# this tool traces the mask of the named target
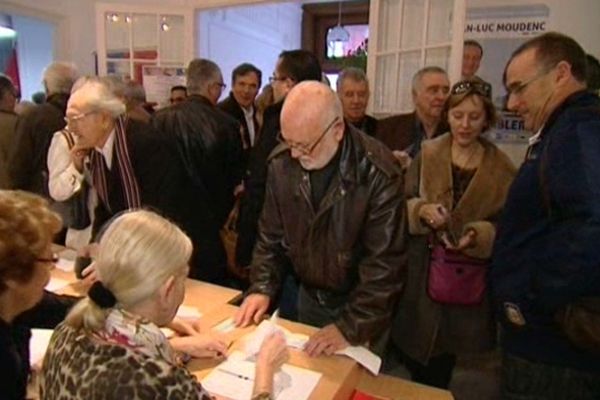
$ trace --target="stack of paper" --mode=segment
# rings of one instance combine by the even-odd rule
[[[52,329],[31,329],[32,335],[29,344],[29,354],[30,364],[34,369],[41,364],[49,344],[53,331]]]

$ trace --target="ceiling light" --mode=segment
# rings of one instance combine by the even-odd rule
[[[329,30],[327,36],[327,42],[331,44],[335,42],[348,42],[350,39],[350,35],[348,31],[341,25],[342,5],[341,0],[338,4],[338,22],[337,26]]]

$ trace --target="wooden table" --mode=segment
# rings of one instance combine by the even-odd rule
[[[302,351],[290,349],[290,357],[289,364],[308,369],[322,373],[322,376],[309,399],[320,400],[326,399],[339,400],[345,400],[349,399],[360,376],[360,367],[350,358],[343,356],[324,356],[312,358]],[[201,323],[203,328],[211,328],[235,314],[238,307],[227,305],[203,316]],[[220,361],[195,359],[188,364],[188,369],[193,372],[201,381]],[[301,333],[309,335],[316,332],[316,328],[293,322],[279,319],[278,323],[294,333]],[[232,350],[240,349],[242,344],[240,338],[253,330],[255,326],[244,328],[239,328],[225,334],[228,340],[233,340]]]
[[[394,399],[421,400],[453,400],[454,398],[450,392],[445,390],[435,388],[398,378],[381,374],[376,377],[364,370],[361,370],[357,389],[366,393],[384,398]]]
[[[203,314],[209,313],[214,309],[226,304],[235,302],[242,298],[242,292],[238,290],[220,286],[205,282],[191,279],[186,279],[186,291],[183,304],[187,306],[195,307]],[[57,291],[61,294],[65,294],[75,296],[83,296],[87,293],[87,289],[83,286],[82,282],[77,279],[73,271],[67,272],[55,267],[51,272],[51,277],[69,282],[67,286]],[[71,259],[75,254],[63,248],[57,252],[61,258]]]

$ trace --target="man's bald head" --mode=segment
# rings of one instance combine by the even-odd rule
[[[281,133],[292,152],[292,157],[297,158],[304,168],[309,170],[323,168],[333,157],[344,134],[343,110],[339,98],[328,86],[316,81],[306,81],[298,84],[289,92],[284,103],[281,115]]]

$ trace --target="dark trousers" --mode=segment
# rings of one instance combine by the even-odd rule
[[[430,358],[427,364],[424,365],[404,354],[400,354],[400,356],[411,375],[413,381],[430,386],[446,389],[448,388],[452,375],[453,370],[456,364],[456,356],[451,354],[444,354]]]
[[[511,355],[505,354],[503,358],[501,381],[501,392],[503,400],[600,400],[600,373],[585,372],[563,367],[537,363]]]
[[[320,302],[313,294],[308,292],[305,287],[301,285],[298,294],[298,321],[305,324],[320,328],[332,323],[338,318],[343,306],[342,305],[335,307],[327,305],[325,302]]]

